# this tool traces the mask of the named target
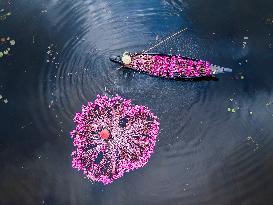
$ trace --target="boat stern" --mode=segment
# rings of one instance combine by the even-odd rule
[[[212,73],[213,74],[219,74],[232,72],[232,69],[231,68],[227,68],[211,64],[210,69],[211,67]]]

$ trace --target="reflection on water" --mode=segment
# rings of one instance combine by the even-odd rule
[[[85,204],[256,204],[264,204],[272,200],[272,121],[273,117],[272,72],[272,25],[268,19],[272,19],[272,0],[250,1],[250,2],[230,0],[224,4],[214,0],[206,1],[151,0],[147,1],[104,1],[52,0],[48,2],[40,1],[21,0],[0,2],[0,8],[13,13],[0,23],[0,35],[13,37],[17,42],[12,48],[12,55],[0,59],[0,101],[2,134],[0,145],[1,151],[2,175],[0,199],[1,204]],[[71,159],[72,141],[68,135],[74,126],[72,119],[75,113],[81,109],[81,105],[94,100],[97,94],[111,95],[116,93],[126,98],[131,98],[135,104],[147,105],[161,120],[161,130],[155,151],[149,163],[143,168],[127,174],[109,186],[91,183],[80,174],[71,168]],[[233,68],[234,74],[221,76],[218,81],[184,82],[164,80],[122,69],[108,60],[109,56],[128,51],[140,51],[149,47],[184,27],[189,29],[173,40],[155,49],[154,51],[178,53]]]

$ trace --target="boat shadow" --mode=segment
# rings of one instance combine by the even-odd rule
[[[188,82],[192,82],[209,81],[217,81],[220,79],[215,76],[206,76],[190,78],[172,78],[156,76],[150,75],[144,72],[141,72],[130,69],[124,68],[122,66],[123,73],[126,73],[130,75],[130,74],[137,73],[139,74],[148,76],[154,78],[166,80],[173,81]]]
[[[176,81],[189,82],[187,81],[193,82],[208,81],[218,81],[219,79],[217,77],[213,76],[207,76],[205,77],[188,78],[173,78],[175,79],[165,78],[167,79]]]
[[[139,72],[142,74],[144,74],[154,78],[160,78],[166,80],[174,81],[187,82],[193,82],[208,81],[218,81],[219,79],[215,76],[205,76],[201,77],[187,78],[172,78],[164,77],[154,76],[147,74]]]

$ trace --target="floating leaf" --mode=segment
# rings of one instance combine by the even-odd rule
[[[273,102],[270,102],[266,103],[266,106],[269,106],[273,104]]]
[[[10,45],[15,45],[15,40],[11,40],[10,43]]]
[[[4,54],[2,53],[4,52],[0,52],[0,58],[2,58]]]
[[[233,113],[235,113],[236,112],[234,108],[232,108],[231,111]]]
[[[228,112],[232,111],[231,110],[231,108],[228,108]]]

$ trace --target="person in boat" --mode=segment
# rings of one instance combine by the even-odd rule
[[[123,52],[122,59],[121,57],[122,62],[126,67],[134,69],[139,71],[146,72],[150,74],[152,74],[152,70],[151,70],[153,65],[155,65],[155,60],[153,56],[152,55],[144,54],[131,54],[127,52],[125,52],[124,54]]]
[[[132,58],[128,52],[124,52],[126,53],[123,53],[122,57],[122,61],[124,65],[128,65],[132,62]]]

